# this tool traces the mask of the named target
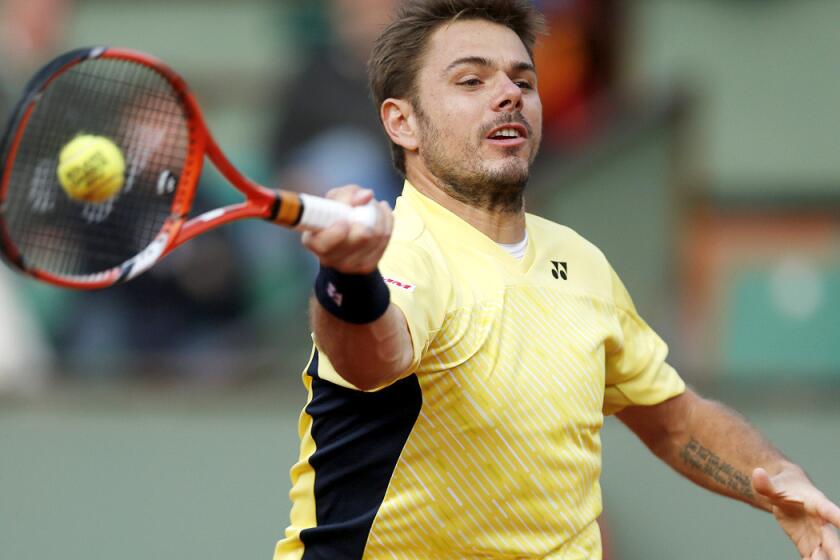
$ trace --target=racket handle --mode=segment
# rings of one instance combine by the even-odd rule
[[[309,229],[318,230],[326,228],[339,221],[362,224],[370,228],[374,227],[377,218],[376,205],[369,205],[353,207],[346,204],[332,200],[312,195],[299,194],[302,205],[302,212],[298,226],[303,229]]]

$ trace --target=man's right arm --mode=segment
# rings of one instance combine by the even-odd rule
[[[341,377],[361,390],[368,390],[384,386],[393,381],[410,366],[413,359],[413,346],[405,318],[401,310],[392,303],[381,317],[373,322],[360,325],[349,323],[336,317],[326,310],[314,297],[310,305],[312,326],[316,343],[321,351],[325,353],[336,371]]]
[[[337,373],[347,381],[363,391],[383,386],[393,381],[409,367],[413,359],[413,345],[405,317],[400,309],[392,303],[388,303],[382,315],[370,321],[359,324],[343,319],[327,309],[317,298],[313,298],[310,308],[313,333],[318,347],[329,359]],[[356,224],[339,223],[319,232],[304,232],[302,239],[303,245],[317,257],[322,268],[327,268],[339,275],[368,275],[377,270],[379,262],[389,242],[393,226],[393,218],[388,204],[380,202],[377,209],[378,217],[376,226],[372,229]],[[374,198],[371,192],[354,185],[332,190],[326,197],[356,206],[367,204]],[[382,285],[378,291],[387,294],[387,288]]]

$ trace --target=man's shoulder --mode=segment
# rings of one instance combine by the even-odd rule
[[[398,242],[415,242],[422,237],[426,229],[426,225],[422,217],[412,205],[402,200],[402,196],[398,201],[394,213],[394,228],[392,234],[392,239]]]
[[[561,245],[588,254],[594,258],[607,260],[602,251],[593,243],[572,228],[537,215],[527,213],[526,218],[529,234],[536,243],[547,241],[552,244]]]
[[[390,242],[383,256],[383,261],[386,267],[393,266],[417,268],[421,266],[430,270],[445,267],[441,251],[434,236],[430,235],[426,224],[421,214],[409,204],[398,202],[397,206],[394,211],[394,225]]]
[[[612,268],[606,256],[597,246],[571,228],[544,218],[528,214],[527,219],[529,233],[537,248],[536,259],[551,263],[558,268],[562,267],[567,282],[563,282],[566,287],[597,296],[605,300],[612,300],[613,287],[612,283],[613,275]]]

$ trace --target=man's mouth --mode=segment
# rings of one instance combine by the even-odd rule
[[[514,147],[519,146],[525,143],[529,136],[527,127],[518,123],[507,123],[493,128],[489,132],[486,137],[492,144],[502,147]]]

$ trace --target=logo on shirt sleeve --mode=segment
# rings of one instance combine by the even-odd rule
[[[388,277],[384,277],[385,282],[390,285],[409,292],[415,292],[416,286],[412,284],[403,281]]]

